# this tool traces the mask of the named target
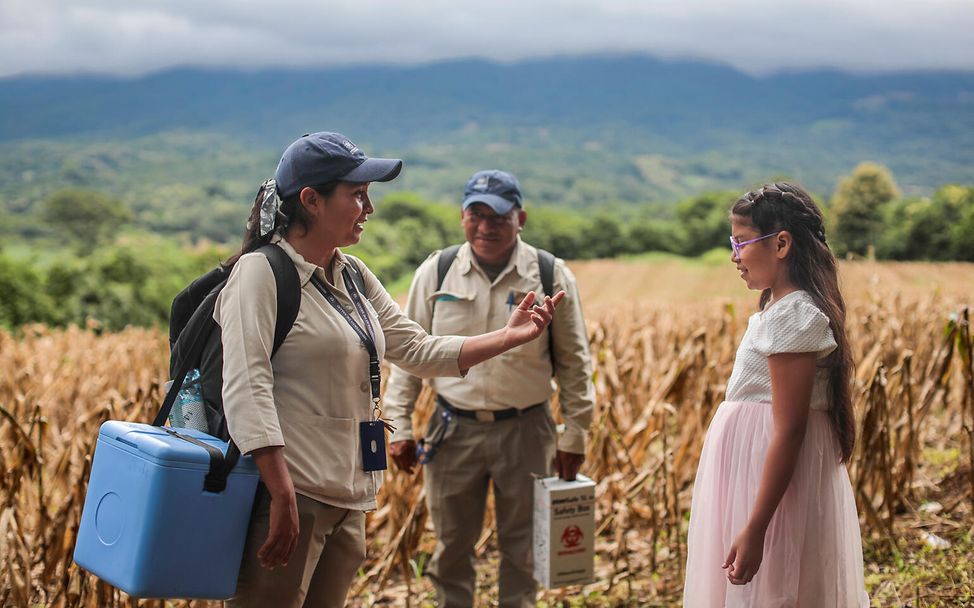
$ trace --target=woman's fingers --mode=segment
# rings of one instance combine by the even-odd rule
[[[518,306],[519,309],[526,311],[531,308],[534,303],[536,298],[536,294],[532,291],[526,294],[522,299]]]
[[[268,539],[268,542],[272,544],[267,553],[265,560],[264,567],[270,569],[286,565],[290,559],[296,547],[297,539],[296,535],[285,534],[277,536],[274,540]]]
[[[532,315],[536,316],[542,320],[546,323],[550,322],[552,315],[550,311],[543,307],[539,306],[535,306],[532,310]]]
[[[528,317],[537,328],[542,330],[551,323],[556,308],[558,304],[565,296],[565,292],[561,290],[553,297],[545,296],[543,301],[538,304],[534,304],[537,298],[535,292],[528,292],[521,301],[518,306],[517,312],[520,313],[524,312],[528,313]]]
[[[261,566],[267,569],[272,569],[278,565],[278,557],[277,559],[278,546],[281,540],[279,536],[271,533],[258,551],[258,558]]]
[[[281,565],[284,561],[284,554],[288,543],[288,539],[282,535],[278,535],[275,539],[269,551],[267,560],[269,567],[273,568]]]
[[[565,296],[565,292],[562,290],[557,293],[554,297],[546,296],[541,304],[534,305],[532,311],[538,314],[543,319],[545,323],[549,323],[553,317],[556,308],[558,304]]]
[[[267,538],[256,554],[262,567],[269,569],[273,569],[280,565],[286,565],[295,550],[300,528],[299,519],[295,498],[292,492],[289,500],[285,499],[272,500],[269,521],[269,528]]]
[[[297,537],[296,535],[292,537],[287,549],[284,554],[282,564],[286,566],[289,561],[293,555],[296,548],[297,542]]]

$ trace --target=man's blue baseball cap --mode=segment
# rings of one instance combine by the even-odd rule
[[[515,207],[523,208],[523,200],[518,181],[512,174],[498,170],[486,170],[475,173],[468,182],[465,188],[462,209],[465,210],[474,203],[483,203],[488,205],[499,215],[505,215]]]
[[[369,182],[384,182],[392,180],[400,173],[403,162],[398,159],[369,158],[343,134],[331,132],[318,132],[305,135],[290,145],[284,152],[275,173],[275,178],[279,196],[284,199],[299,193],[303,187],[318,186],[337,181],[362,183]]]

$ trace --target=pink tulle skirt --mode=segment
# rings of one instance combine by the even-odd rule
[[[742,402],[723,402],[715,414],[706,437],[693,491],[689,529],[684,606],[688,608],[834,608],[869,607],[864,585],[861,539],[856,505],[846,467],[840,461],[840,448],[826,413],[813,410],[809,416],[807,430],[794,475],[768,527],[760,569],[748,585],[730,585],[722,565],[737,534],[744,528],[756,499],[765,458],[774,429],[770,403]]]

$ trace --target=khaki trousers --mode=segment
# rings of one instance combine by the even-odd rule
[[[481,533],[489,484],[493,482],[500,559],[499,574],[499,603],[502,608],[535,607],[537,586],[533,576],[533,475],[549,476],[555,451],[556,432],[549,405],[545,404],[521,416],[494,422],[483,422],[455,416],[433,461],[426,465],[425,482],[429,509],[438,539],[429,574],[437,591],[440,608],[473,607],[475,587],[475,545]]]
[[[270,497],[261,485],[255,504],[248,532],[235,597],[225,602],[226,608],[299,608],[303,607],[339,608],[344,605],[348,589],[365,557],[365,517],[363,512],[333,507],[298,494],[297,501],[300,531],[296,548],[287,565],[270,570],[261,567],[257,558],[257,551],[266,540],[269,526]]]

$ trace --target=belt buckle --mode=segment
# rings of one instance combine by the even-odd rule
[[[494,415],[491,411],[483,410],[475,410],[475,419],[479,422],[492,422],[495,420]]]

